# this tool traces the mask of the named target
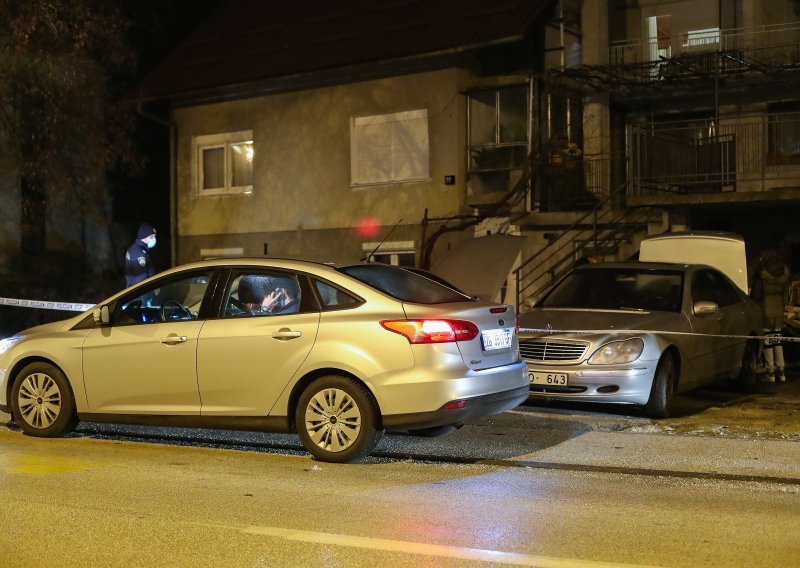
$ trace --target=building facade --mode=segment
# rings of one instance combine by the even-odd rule
[[[778,239],[798,271],[800,239],[792,221],[800,192],[800,56],[800,17],[795,3],[787,0],[576,0],[484,2],[382,2],[274,8],[242,0],[230,3],[143,82],[141,101],[169,100],[172,147],[173,260],[178,263],[213,256],[289,256],[345,263],[367,257],[382,240],[381,261],[430,266],[458,241],[493,231],[523,235],[526,243],[513,277],[516,302],[537,295],[584,254],[624,261],[635,253],[642,237],[667,230],[726,230],[744,235],[752,253]]]
[[[533,147],[533,82],[543,68],[543,28],[554,3],[513,0],[496,6],[477,1],[461,2],[438,1],[421,6],[415,2],[347,3],[341,6],[266,7],[256,2],[230,2],[142,84],[142,105],[145,113],[153,100],[169,100],[173,172],[172,186],[174,263],[214,256],[287,256],[337,262],[356,261],[369,255],[380,242],[379,259],[404,264],[428,264],[460,239],[473,237],[477,223],[493,216],[500,222],[481,225],[479,231],[508,231],[510,211],[528,211],[526,163]],[[467,224],[467,231],[437,231],[447,224]]]

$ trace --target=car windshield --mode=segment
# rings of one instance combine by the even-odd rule
[[[680,312],[684,273],[679,271],[657,270],[638,268],[610,268],[575,270],[563,280],[539,303],[537,307],[553,307],[599,309],[630,309],[634,310]]]
[[[421,304],[432,304],[471,301],[471,298],[421,275],[394,266],[379,264],[363,264],[343,267],[338,270],[378,290],[402,301]]]

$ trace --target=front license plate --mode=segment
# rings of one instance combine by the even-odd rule
[[[493,329],[491,330],[485,330],[481,332],[482,336],[482,342],[484,351],[489,351],[510,348],[512,343],[512,333],[510,329]]]
[[[568,375],[565,373],[551,373],[529,372],[529,379],[531,384],[557,386],[568,386]]]

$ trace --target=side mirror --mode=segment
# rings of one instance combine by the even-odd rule
[[[706,301],[699,301],[694,304],[693,309],[695,315],[702,316],[709,315],[713,315],[718,313],[719,309],[718,305],[714,302]]]
[[[108,306],[104,305],[93,310],[93,318],[96,324],[103,325],[108,325],[110,322],[110,314]]]

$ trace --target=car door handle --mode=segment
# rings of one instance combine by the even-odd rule
[[[276,332],[272,333],[272,338],[281,340],[285,340],[297,338],[302,335],[302,331],[296,331],[284,328]]]
[[[174,345],[180,343],[186,342],[188,337],[184,336],[171,335],[161,339],[161,344]]]

